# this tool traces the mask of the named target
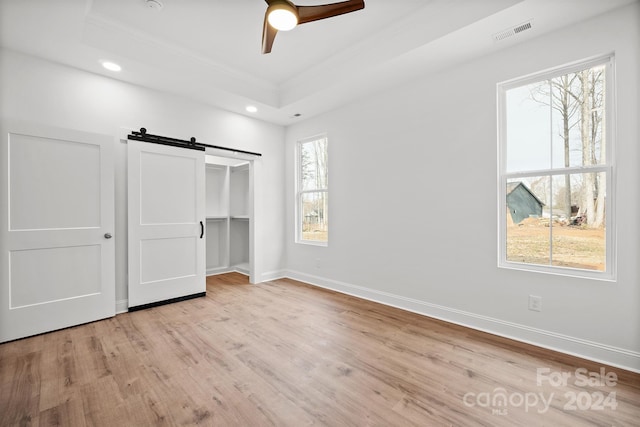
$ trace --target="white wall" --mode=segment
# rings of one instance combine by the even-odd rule
[[[153,133],[187,138],[264,153],[257,165],[256,246],[261,257],[256,268],[264,280],[282,274],[448,320],[640,371],[640,278],[638,217],[640,184],[638,136],[640,53],[640,10],[637,4],[500,52],[406,84],[288,128],[285,136],[283,128],[161,93],[9,51],[0,51],[0,117],[117,136],[121,127],[136,129],[144,125]],[[617,172],[618,278],[615,283],[497,269],[496,82],[611,51],[617,52]],[[294,244],[293,194],[294,141],[327,131],[330,141],[330,242],[328,248]],[[117,299],[126,300],[126,145],[116,141],[116,263]],[[543,296],[543,311],[539,313],[526,310],[528,294]]]
[[[282,194],[284,161],[283,152],[284,131],[282,127],[224,111],[184,99],[6,50],[0,51],[0,117],[52,126],[113,135],[116,152],[115,194],[116,198],[116,297],[119,302],[118,309],[125,309],[127,296],[126,229],[126,144],[116,140],[123,127],[134,130],[144,127],[151,133],[186,139],[194,136],[201,142],[262,153],[262,157],[256,161],[257,189],[255,204],[256,240],[256,252],[261,255],[256,261],[256,271],[268,275],[283,268],[283,233],[284,199]]]
[[[423,78],[288,128],[286,134],[287,234],[286,239],[288,276],[507,336],[640,371],[640,282],[638,200],[640,192],[638,129],[640,11],[637,3],[623,9]],[[616,51],[618,118],[616,148],[617,197],[616,202],[618,277],[615,283],[525,272],[497,268],[497,178],[496,83],[584,58]],[[327,131],[329,139],[329,247],[306,246],[294,243],[294,149],[296,140]],[[543,312],[527,310],[528,294],[543,296]]]

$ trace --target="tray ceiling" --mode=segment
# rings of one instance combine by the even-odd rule
[[[367,0],[364,10],[300,26],[289,32],[278,32],[272,54],[261,55],[262,26],[266,4],[263,0],[161,0],[162,9],[149,8],[144,0],[0,0],[0,43],[4,47],[133,83],[194,99],[210,105],[284,125],[324,112],[370,93],[387,88],[407,79],[509,46],[633,1],[629,0],[567,0],[560,2],[549,0]],[[532,30],[497,43],[493,35],[527,20],[533,20]],[[124,69],[115,75],[103,69],[98,62],[105,59],[119,63]],[[296,4],[309,5],[325,3],[321,1],[298,0]],[[258,106],[258,113],[244,111],[247,104]]]

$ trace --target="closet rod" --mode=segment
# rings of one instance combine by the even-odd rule
[[[140,132],[133,131],[128,135],[128,139],[141,141],[144,142],[154,143],[179,147],[201,151],[205,151],[206,148],[211,148],[257,156],[262,156],[261,153],[247,151],[197,142],[195,137],[191,137],[189,141],[173,138],[149,134],[147,132],[146,128],[140,128]]]

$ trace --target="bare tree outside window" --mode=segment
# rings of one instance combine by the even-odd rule
[[[528,78],[521,84],[511,82],[504,88],[500,106],[502,119],[501,152],[501,176],[503,200],[503,259],[508,262],[606,272],[608,263],[607,212],[607,182],[612,169],[606,155],[607,139],[606,125],[607,85],[607,72],[611,57],[598,62],[594,61],[564,72],[546,72],[542,79]]]
[[[328,153],[327,148],[328,142],[326,136],[298,142],[298,162],[299,166],[298,177],[298,240],[302,242],[309,242],[324,243],[328,242]]]

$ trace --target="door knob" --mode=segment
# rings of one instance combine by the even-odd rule
[[[111,239],[112,238],[112,234],[109,233],[105,233],[104,237],[107,239]]]

